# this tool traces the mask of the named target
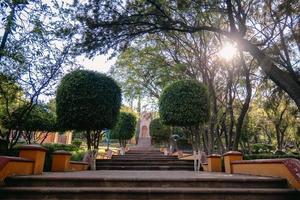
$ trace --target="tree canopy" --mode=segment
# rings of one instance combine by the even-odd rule
[[[208,121],[209,117],[209,100],[207,91],[206,87],[202,84],[196,81],[192,80],[181,80],[173,83],[166,87],[161,95],[159,102],[159,112],[162,122],[167,125],[182,126],[192,126],[204,123]]]
[[[113,79],[103,74],[84,70],[76,70],[66,75],[62,80],[57,90],[56,105],[58,124],[65,130],[101,130],[104,128],[113,128],[117,120],[121,104],[121,91],[119,87]]]
[[[137,120],[135,116],[132,113],[120,112],[116,126],[112,129],[111,134],[111,138],[114,139],[118,139],[120,144],[122,147],[126,147],[127,140],[129,140],[134,136],[136,127]]]
[[[77,4],[77,18],[80,24],[76,27],[83,35],[82,39],[77,42],[76,49],[77,53],[84,53],[91,56],[101,53],[105,53],[112,49],[119,51],[127,48],[130,44],[134,43],[137,38],[152,35],[168,34],[173,32],[188,33],[211,32],[216,37],[221,40],[235,43],[238,49],[243,52],[249,53],[257,62],[263,71],[274,83],[287,92],[300,109],[300,93],[299,72],[296,59],[293,53],[299,52],[298,30],[297,25],[299,22],[298,16],[299,12],[299,2],[291,0],[287,1],[233,1],[228,0],[224,1],[169,1],[143,0],[129,1],[125,3],[121,1],[109,1],[111,0],[97,1],[93,0],[86,4]]]

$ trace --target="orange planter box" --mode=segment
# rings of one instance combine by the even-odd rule
[[[20,145],[20,150],[19,157],[29,159],[34,161],[33,175],[34,174],[42,174],[44,166],[45,161],[45,157],[47,149],[39,145],[22,145],[21,147]]]
[[[222,170],[222,168],[221,155],[216,154],[212,154],[207,157],[207,159],[208,169],[206,169],[210,172],[221,172]]]
[[[70,169],[70,159],[72,154],[66,151],[55,151],[52,156],[52,164],[51,171],[54,172],[62,172],[69,171]]]

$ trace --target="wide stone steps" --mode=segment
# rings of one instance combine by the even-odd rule
[[[112,178],[106,177],[79,177],[81,178],[73,177],[49,177],[37,176],[39,177],[31,176],[21,176],[17,177],[10,177],[5,180],[6,186],[10,188],[15,187],[20,187],[24,186],[29,187],[55,187],[58,185],[62,187],[140,187],[160,187],[169,188],[182,187],[209,188],[287,188],[287,184],[286,180],[278,178],[274,178],[270,179],[267,178],[263,179],[259,179],[255,177],[241,178],[229,178],[231,177],[223,178],[209,178],[205,177],[189,178],[184,179],[182,178],[169,178],[165,177],[159,178],[158,177],[154,178],[148,177],[144,178],[134,177],[123,177],[119,178],[113,177]],[[179,171],[178,173],[183,173]]]
[[[148,150],[132,150],[128,151],[125,155],[116,155],[112,156],[112,159],[106,160],[100,160],[100,159],[96,161],[96,169],[99,170],[160,170],[169,171],[180,170],[193,171],[193,161],[179,160],[177,156],[166,156],[161,152],[157,150],[152,149]]]
[[[181,200],[191,199],[204,200],[273,200],[292,200],[297,198],[294,190],[288,189],[246,189],[238,188],[240,189],[232,188],[182,188],[178,187],[172,188],[171,187],[167,188],[156,187],[148,188],[139,188],[117,187],[107,187],[103,188],[99,187],[88,187],[70,188],[54,187],[50,188],[44,187],[38,187],[16,188],[12,187],[1,191],[0,199],[97,199],[101,200],[124,199],[153,199],[168,200],[172,199]]]
[[[108,171],[77,172],[63,173],[46,173],[42,176],[30,176],[10,177],[5,180],[5,187],[0,188],[0,199],[99,199],[103,200],[111,199],[169,199],[177,199],[182,200],[184,199],[223,200],[294,200],[298,199],[299,195],[295,190],[288,188],[286,180],[279,178],[274,178],[251,176],[229,175],[222,173],[212,173],[180,171],[169,172],[157,171]]]
[[[169,166],[165,165],[147,166],[128,166],[130,165],[124,166],[117,166],[105,165],[103,166],[97,166],[96,169],[99,170],[143,170],[164,170],[171,171],[178,170],[189,171],[193,171],[193,167],[189,166]]]

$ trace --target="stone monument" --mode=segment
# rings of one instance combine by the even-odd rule
[[[149,146],[150,148],[151,144],[150,128],[150,124],[152,119],[152,114],[148,112],[144,111],[141,115],[140,125],[140,129],[138,141],[138,146],[143,146],[145,147]]]

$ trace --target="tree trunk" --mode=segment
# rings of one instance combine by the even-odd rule
[[[239,116],[237,121],[235,138],[234,139],[233,150],[238,150],[238,146],[241,136],[242,129],[243,127],[244,119],[246,115],[249,108],[250,103],[252,94],[252,90],[251,86],[250,75],[249,69],[247,67],[242,53],[240,53],[241,57],[241,60],[243,69],[243,73],[245,77],[246,87],[246,97],[244,102]]]
[[[90,131],[86,131],[87,147],[89,151],[90,149],[91,151],[91,138]]]

